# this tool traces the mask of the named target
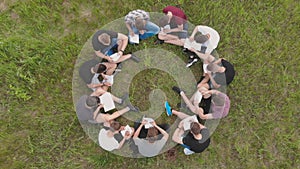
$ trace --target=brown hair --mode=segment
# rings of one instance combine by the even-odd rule
[[[166,26],[167,25],[169,21],[169,17],[166,15],[164,15],[164,16],[160,18],[159,22],[159,26],[162,27]]]
[[[148,139],[150,143],[152,143],[157,139],[158,131],[155,127],[152,127],[148,129],[147,135],[147,139]]]
[[[144,21],[142,18],[138,17],[137,19],[136,17],[135,23],[135,27],[139,30],[145,30],[145,26]]]
[[[195,122],[192,122],[190,125],[191,130],[190,131],[194,134],[196,134],[194,135],[200,134],[200,129],[201,131],[199,123]]]
[[[113,121],[110,125],[112,131],[116,131],[120,129],[121,126],[119,122],[115,121]]]
[[[198,43],[203,43],[207,41],[208,40],[208,36],[207,35],[203,35],[198,32],[197,32],[194,38],[194,40]]]

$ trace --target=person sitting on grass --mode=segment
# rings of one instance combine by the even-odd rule
[[[224,59],[218,59],[217,61],[210,63],[207,67],[207,72],[204,77],[202,77],[200,82],[197,87],[200,88],[200,87],[204,87],[208,89],[216,89],[222,87],[220,86],[225,86],[230,84],[233,81],[235,74],[234,66],[231,63]],[[223,66],[219,66],[220,63]]]
[[[206,88],[202,87],[198,89],[192,97],[191,99],[188,99],[183,90],[176,86],[172,86],[174,87],[172,89],[182,97],[184,101],[187,106],[193,113],[197,114],[200,118],[205,120],[208,119],[218,119],[226,117],[228,115],[230,107],[230,101],[229,97],[225,94],[219,91],[215,90],[209,90]],[[199,107],[200,102],[206,104],[202,107]]]
[[[104,30],[99,30],[93,35],[92,40],[92,44],[96,54],[98,56],[101,58],[106,59],[108,62],[113,63],[119,63],[126,60],[130,58],[134,60],[135,62],[139,62],[139,58],[132,54],[128,54],[124,55],[124,51],[126,48],[128,44],[128,38],[126,35],[112,31]],[[118,54],[115,58],[111,58],[111,55],[115,53],[115,50]]]
[[[144,125],[148,122],[145,120],[144,119],[136,130],[135,134],[134,132],[133,140],[135,144],[138,148],[138,150],[140,154],[146,157],[152,157],[158,155],[166,143],[168,139],[169,135],[167,132],[156,124],[155,121],[149,123],[154,127],[152,127],[148,128],[146,136],[142,134],[141,137],[139,137],[141,132],[141,130],[146,130],[142,128],[144,128]],[[164,136],[160,139],[158,139],[159,133],[160,133]]]
[[[175,142],[183,146],[185,155],[190,155],[194,153],[200,153],[202,152],[209,146],[210,142],[210,134],[208,129],[197,121],[192,121],[190,122],[190,126],[187,135],[184,128],[185,119],[190,117],[190,116],[182,112],[177,111],[172,109],[167,101],[166,103],[165,101],[165,105],[166,111],[168,116],[171,116],[173,114],[177,116],[177,117],[181,119],[181,121],[178,126],[178,127],[174,132],[172,139]]]
[[[161,18],[159,22],[159,25],[162,29],[160,33],[159,32],[158,37],[159,41],[158,39],[155,44],[168,43],[181,46],[183,42],[187,37],[188,26],[187,17],[183,11],[179,8],[172,6],[168,6],[163,9],[163,14],[167,14]]]
[[[86,107],[90,109],[95,109],[95,111],[93,113],[93,123],[104,123],[104,126],[109,126],[109,122],[121,116],[127,112],[129,111],[138,112],[139,112],[139,109],[137,107],[133,106],[129,103],[126,107],[113,113],[114,114],[105,114],[100,112],[100,109],[105,105],[101,104],[99,96],[107,92],[100,88],[97,88],[97,89],[92,95],[87,97],[86,102]],[[113,95],[111,95],[114,102],[118,103],[119,104],[123,104],[128,97],[128,94],[125,94],[122,98],[118,98]],[[99,90],[101,90],[102,94],[101,94]]]
[[[99,145],[105,150],[109,151],[113,151],[113,150],[122,148],[123,144],[124,146],[125,141],[130,139],[134,132],[134,128],[131,127],[132,132],[126,131],[123,137],[121,133],[120,132],[126,127],[121,125],[119,122],[115,121],[111,121],[110,123],[110,127],[108,129],[102,128],[99,133],[98,138]]]
[[[218,32],[212,28],[207,26],[199,25],[195,27],[189,39],[192,43],[194,41],[197,43],[201,44],[201,51],[197,51],[204,54],[211,54],[217,47],[220,40],[220,37]],[[198,60],[198,59],[195,55],[195,51],[193,51],[189,50],[193,53],[187,52],[188,56],[189,54],[189,59],[187,67],[190,67],[192,64],[197,62]]]
[[[160,28],[155,24],[150,21],[150,18],[149,13],[143,10],[137,9],[139,10],[134,10],[128,13],[125,17],[125,23],[128,30],[130,36],[134,36],[134,34],[135,34],[139,35],[139,39],[142,40],[143,40],[152,36],[157,35],[160,30]]]
[[[113,85],[113,80],[115,73],[117,65],[118,64],[106,62],[96,64],[94,67],[91,68],[91,73],[94,74],[90,84],[88,84],[86,85],[94,91],[96,90],[96,88],[100,87],[104,90],[107,91],[109,87]],[[100,75],[103,79],[104,80],[100,80]]]

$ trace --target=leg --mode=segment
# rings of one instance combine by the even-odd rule
[[[180,94],[184,101],[187,105],[187,106],[194,114],[196,111],[196,106],[192,104],[192,103],[187,97],[184,92],[180,92]]]
[[[181,119],[183,119],[187,117],[189,117],[189,115],[185,114],[185,113],[174,110],[172,110],[173,115],[174,114]]]
[[[113,113],[114,114],[108,115],[110,114],[104,114],[107,116],[104,117],[105,121],[110,121],[115,119],[119,117],[120,116],[121,116],[130,110],[130,109],[131,108],[128,107],[124,108]]]
[[[131,56],[131,54],[126,54],[128,55],[123,55],[115,62],[113,63],[119,63],[124,61],[130,58]]]
[[[140,39],[142,40],[150,37],[155,35],[159,33],[160,29],[157,25],[149,21],[148,20],[145,26],[146,31],[142,36],[140,33]]]
[[[122,99],[117,97],[112,94],[111,94],[113,101],[120,104],[122,103]]]
[[[177,128],[174,132],[173,137],[172,135],[172,140],[177,143],[179,144],[183,144],[182,137],[183,133],[184,135],[184,130],[182,129]]]
[[[173,44],[179,46],[184,46],[184,39],[172,39],[170,40],[165,40],[165,43]]]

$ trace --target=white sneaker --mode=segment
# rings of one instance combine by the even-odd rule
[[[192,151],[187,148],[184,148],[184,154],[186,155],[190,155],[196,153]]]
[[[191,66],[199,60],[196,58],[191,61],[193,62],[189,62],[186,66],[187,68]]]

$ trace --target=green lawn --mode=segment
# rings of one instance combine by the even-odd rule
[[[262,168],[300,168],[300,145],[299,128],[300,92],[299,87],[300,55],[300,2],[293,0],[271,0],[257,1],[231,0],[194,1],[180,0],[176,1],[148,0],[141,1],[107,0],[98,1],[62,0],[53,1],[39,0],[32,1],[2,0],[0,4],[0,70],[1,80],[0,153],[0,168],[163,168]],[[211,138],[211,145],[204,153],[187,156],[183,155],[182,147],[176,146],[176,160],[168,160],[165,154],[150,158],[136,159],[119,156],[104,151],[88,137],[78,122],[72,99],[72,79],[75,62],[83,46],[94,33],[104,25],[124,16],[130,11],[136,9],[143,9],[150,12],[160,12],[166,5],[180,5],[194,25],[207,25],[217,30],[222,38],[217,49],[219,55],[233,63],[237,72],[235,79],[227,89],[231,102],[230,114],[222,120]],[[163,84],[162,80],[169,76],[156,70],[152,70],[138,75],[130,89],[132,102],[146,110],[149,104],[148,99],[140,94],[149,92],[156,88],[162,88],[174,105],[179,99],[169,87],[173,85],[172,81]],[[157,47],[153,45],[155,37],[138,46],[129,46],[127,50],[132,52],[146,48]],[[177,53],[182,59],[186,59],[178,47],[164,44],[160,48]],[[200,62],[191,68],[195,76],[199,76]],[[145,88],[140,87],[141,83],[147,85]]]

